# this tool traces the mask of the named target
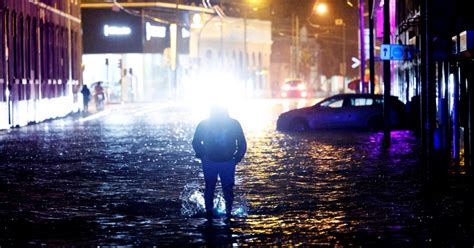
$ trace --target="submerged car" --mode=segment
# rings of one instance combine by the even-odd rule
[[[277,124],[277,130],[284,131],[304,131],[316,129],[349,128],[367,128],[373,130],[378,130],[384,127],[383,106],[384,100],[383,95],[367,94],[340,94],[325,99],[321,101],[313,106],[288,111],[283,113],[278,117]],[[391,110],[391,124],[392,128],[403,128],[405,117],[405,105],[395,97],[390,96]]]
[[[281,97],[286,98],[306,98],[308,95],[307,89],[306,85],[302,79],[296,78],[289,78],[285,79],[284,83],[281,88]]]

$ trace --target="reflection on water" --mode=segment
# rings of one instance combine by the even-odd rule
[[[236,115],[244,127],[248,141],[248,153],[237,169],[234,212],[235,218],[229,223],[217,219],[211,224],[204,219],[203,178],[200,163],[195,159],[190,143],[197,120],[185,109],[161,108],[155,112],[152,105],[135,118],[123,118],[134,114],[120,113],[89,121],[77,122],[70,119],[60,122],[55,121],[0,133],[2,161],[0,169],[0,244],[15,246],[49,244],[176,246],[189,244],[212,245],[260,245],[399,246],[428,246],[434,240],[450,240],[432,229],[433,213],[422,191],[423,186],[418,176],[417,141],[409,131],[392,132],[392,147],[381,147],[382,133],[342,131],[335,132],[325,131],[302,134],[287,134],[274,131],[276,117],[282,108],[280,104],[273,113],[273,106],[260,105],[246,108],[250,115],[261,118],[259,122],[252,124],[252,118]],[[218,186],[215,202],[216,210],[224,212],[223,200]],[[264,109],[266,114],[258,115]]]

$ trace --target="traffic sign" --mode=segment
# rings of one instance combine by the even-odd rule
[[[414,50],[414,46],[410,45],[387,44],[386,44],[381,45],[380,55],[380,59],[385,60],[408,60],[412,58]]]
[[[390,45],[390,59],[393,60],[402,60],[404,55],[404,46],[400,45]]]
[[[351,67],[353,68],[357,68],[361,63],[360,59],[353,57],[352,58],[353,63]]]
[[[381,49],[380,58],[383,60],[390,60],[390,44],[383,44],[382,46],[381,44]]]

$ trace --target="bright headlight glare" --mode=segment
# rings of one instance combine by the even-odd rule
[[[298,90],[306,90],[306,88],[305,84],[302,83],[298,85]]]

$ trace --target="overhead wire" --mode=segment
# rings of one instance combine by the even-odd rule
[[[140,17],[144,17],[159,23],[168,24],[172,23],[171,22],[157,17],[151,16],[147,14],[143,13],[143,14],[137,11],[130,10],[121,5],[120,3],[115,0],[113,0],[113,4],[121,10],[128,14]]]

